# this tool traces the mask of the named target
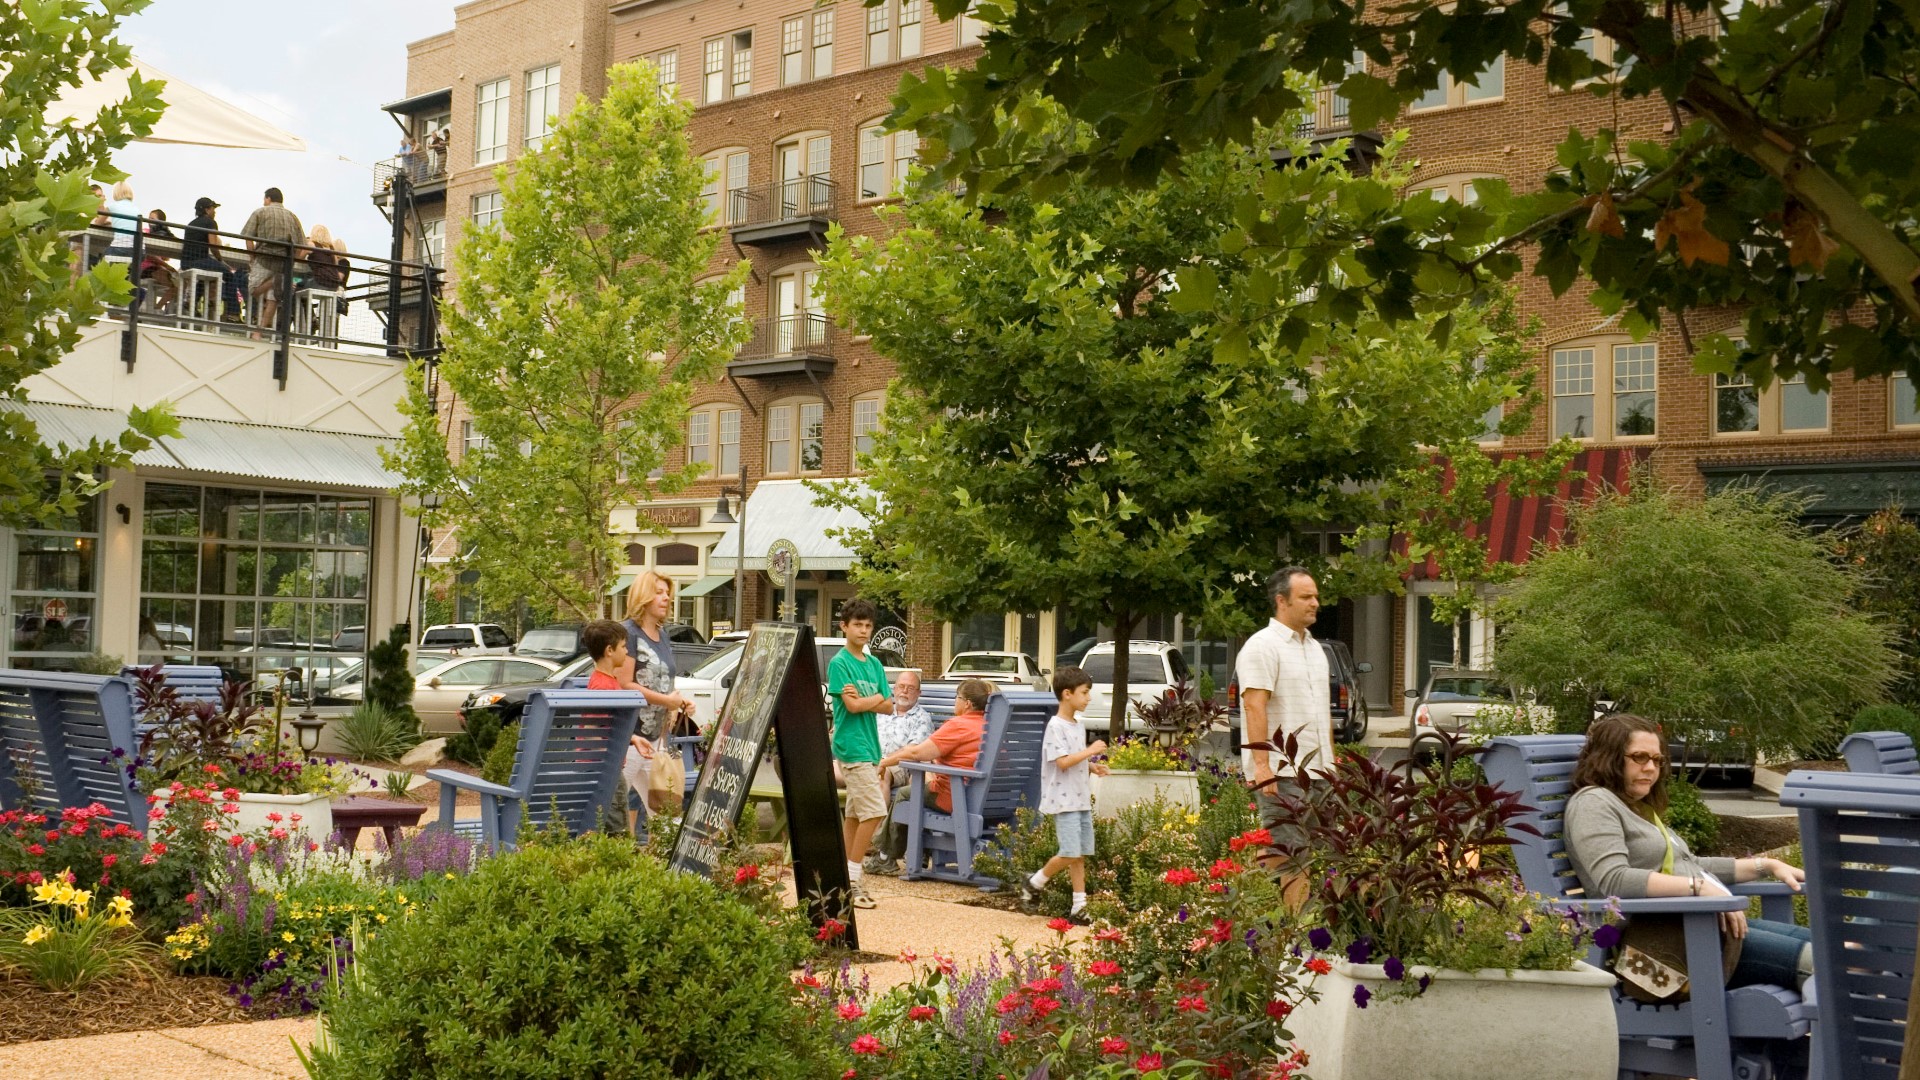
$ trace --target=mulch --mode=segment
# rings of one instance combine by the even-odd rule
[[[1700,854],[1735,858],[1774,851],[1799,841],[1798,819],[1792,816],[1770,817],[1750,817],[1727,815],[1719,817],[1719,833],[1710,850],[1705,850]]]
[[[105,979],[76,994],[52,993],[23,978],[0,979],[0,1045],[131,1031],[204,1026],[248,1021],[261,1017],[243,1008],[225,991],[231,980],[209,976],[162,976],[150,979]]]

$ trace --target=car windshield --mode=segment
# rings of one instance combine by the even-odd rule
[[[430,669],[445,663],[451,657],[445,653],[421,653],[414,656],[412,662],[412,670],[415,675],[421,674]]]
[[[1010,656],[975,655],[962,655],[955,657],[950,670],[954,672],[1001,674],[1016,674],[1018,669],[1017,658]]]
[[[577,647],[579,635],[578,631],[571,629],[540,629],[527,632],[519,642],[519,651],[570,653]]]
[[[1129,683],[1158,683],[1166,681],[1166,669],[1159,652],[1143,652],[1129,651]],[[1088,654],[1080,664],[1094,683],[1112,683],[1114,676],[1115,654],[1108,652]]]
[[[718,653],[689,672],[688,677],[706,680],[717,680],[731,670],[736,663],[739,654],[743,648],[742,644],[737,643]]]
[[[1431,681],[1428,700],[1433,701],[1456,700],[1511,700],[1512,694],[1507,688],[1488,677],[1436,677]]]

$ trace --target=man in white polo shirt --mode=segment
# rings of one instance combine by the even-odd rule
[[[1315,770],[1330,766],[1335,745],[1332,731],[1330,675],[1324,648],[1308,631],[1317,617],[1319,600],[1316,582],[1304,567],[1286,566],[1268,579],[1268,591],[1274,605],[1274,616],[1267,626],[1252,635],[1241,649],[1236,662],[1242,712],[1243,743],[1278,742],[1289,734],[1297,738],[1300,759]],[[1270,785],[1261,787],[1278,773],[1289,776],[1293,770],[1278,754],[1242,749],[1243,776],[1255,789],[1261,823],[1271,826],[1279,809]]]

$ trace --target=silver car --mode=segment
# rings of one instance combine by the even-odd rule
[[[1517,695],[1491,671],[1437,667],[1430,673],[1425,687],[1406,689],[1413,712],[1410,728],[1411,751],[1414,756],[1424,758],[1437,756],[1444,744],[1443,735],[1475,742],[1474,722],[1484,707],[1496,706],[1503,710],[1512,709],[1531,723],[1551,729],[1552,715],[1549,709]]]

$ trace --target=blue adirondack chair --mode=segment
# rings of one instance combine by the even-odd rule
[[[952,716],[956,705],[957,684],[948,683],[923,685],[919,702],[920,706],[933,718],[936,724]]]
[[[1827,1076],[1852,1080],[1895,1080],[1899,1076],[1916,954],[1916,912],[1920,912],[1920,777],[1803,770],[1791,773],[1782,788],[1781,804],[1798,809],[1814,950],[1813,986],[1821,1003],[1821,1023],[1816,1042],[1817,1063]]]
[[[1620,1073],[1623,1078],[1659,1074],[1696,1077],[1700,1080],[1756,1080],[1781,1074],[1806,1047],[1791,1045],[1809,1036],[1815,1017],[1815,1006],[1790,989],[1773,986],[1724,987],[1718,913],[1747,908],[1749,896],[1761,896],[1764,918],[1792,922],[1791,889],[1781,882],[1728,884],[1736,896],[1632,899],[1617,901],[1624,914],[1678,914],[1683,915],[1692,1000],[1678,1005],[1645,1005],[1615,992],[1615,1011],[1621,1043]],[[1480,760],[1490,784],[1519,794],[1532,811],[1520,819],[1539,830],[1539,838],[1515,831],[1513,855],[1526,887],[1561,909],[1593,909],[1605,906],[1605,898],[1586,896],[1567,857],[1563,821],[1565,800],[1573,794],[1571,775],[1585,737],[1566,735],[1495,737]],[[1595,948],[1587,962],[1601,967],[1606,957]]]
[[[542,690],[531,693],[524,711],[510,784],[503,786],[451,770],[431,770],[425,775],[441,784],[441,805],[438,826],[481,839],[492,852],[515,847],[523,805],[534,828],[544,827],[557,816],[574,836],[596,827],[622,779],[621,768],[625,751],[645,701],[638,691],[596,691]],[[475,791],[481,795],[481,816],[477,819],[455,820],[455,799],[457,790]]]
[[[1903,733],[1887,731],[1852,733],[1841,743],[1840,750],[1852,773],[1896,775],[1920,775],[1920,758],[1910,737]]]
[[[27,759],[24,764],[38,782],[34,806],[43,810],[84,807],[96,802],[108,808],[111,821],[145,833],[145,803],[135,789],[127,770],[137,751],[132,683],[124,678],[51,672],[0,670],[0,751],[0,809],[26,807],[16,751]]]
[[[226,680],[225,674],[219,666],[203,665],[165,664],[161,669],[167,684],[185,701],[218,701]],[[122,667],[119,675],[134,679],[146,668],[131,665]]]
[[[907,828],[906,868],[902,875],[905,879],[933,878],[974,885],[988,891],[999,888],[999,880],[975,873],[972,860],[998,825],[1011,820],[1020,805],[1038,806],[1039,754],[1047,719],[1058,707],[1052,695],[1018,691],[994,694],[989,698],[980,755],[972,769],[927,762],[903,762],[909,777],[908,797],[894,808],[893,819]],[[952,790],[953,813],[940,812],[925,784],[932,775],[948,776]]]

